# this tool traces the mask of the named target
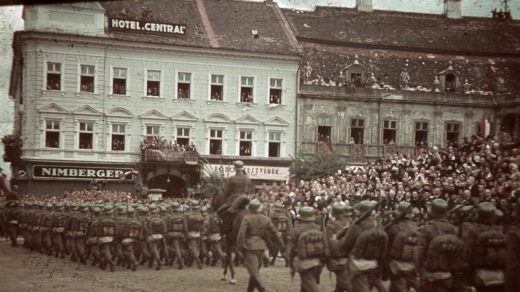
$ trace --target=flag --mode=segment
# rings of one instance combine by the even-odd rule
[[[124,180],[128,175],[133,174],[138,174],[138,170],[137,169],[133,169],[131,170],[126,172],[119,175],[119,177],[122,179],[120,180]]]

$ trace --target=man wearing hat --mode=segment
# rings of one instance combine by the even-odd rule
[[[86,236],[87,240],[86,245],[87,243],[87,248],[86,257],[87,259],[91,254],[93,258],[91,266],[95,266],[97,264],[101,262],[101,256],[99,246],[98,234],[101,220],[100,216],[102,211],[99,207],[92,206],[91,215],[91,221],[89,226],[87,230],[87,234]]]
[[[22,213],[22,209],[19,206],[19,201],[8,201],[7,205],[6,214],[7,231],[10,239],[11,241],[11,246],[16,247],[18,246],[17,241],[18,234],[19,228],[19,224],[20,214]]]
[[[284,210],[283,204],[279,203],[275,203],[273,207],[274,211],[269,218],[277,230],[285,245],[287,245],[288,239],[292,233],[293,228],[292,224],[292,220],[288,217]],[[271,246],[271,253],[273,257],[270,263],[272,265],[274,265],[277,256],[279,251],[275,246]],[[285,258],[286,263],[286,267],[288,267],[288,262],[289,262],[287,258]],[[268,246],[271,242],[269,240]]]
[[[136,271],[136,259],[134,251],[139,244],[139,241],[142,236],[142,226],[140,222],[135,218],[135,208],[129,207],[126,211],[127,218],[124,221],[124,226],[122,234],[122,238],[121,242],[125,259],[127,265],[127,269],[132,269],[132,271]]]
[[[408,292],[412,286],[418,292],[418,283],[416,277],[416,271],[414,253],[415,246],[417,245],[417,234],[416,227],[412,221],[413,215],[412,205],[407,202],[400,202],[394,212],[394,218],[393,224],[386,230],[389,240],[388,262],[389,266],[389,275],[391,283],[389,291]]]
[[[298,217],[300,224],[294,228],[289,243],[289,250],[290,272],[293,277],[295,271],[300,274],[301,284],[301,291],[319,292],[318,280],[322,269],[321,260],[326,259],[325,257],[328,256],[328,248],[324,233],[321,233],[319,225],[315,223],[316,219],[314,209],[308,206],[304,206],[300,210]],[[318,257],[314,257],[306,254],[307,248],[307,238],[304,238],[300,241],[300,237],[310,233],[309,232],[313,231],[317,234],[321,234],[322,243],[319,251],[324,253]],[[299,246],[300,242],[304,242],[305,246]]]
[[[62,259],[65,258],[65,250],[64,246],[65,238],[65,225],[66,221],[65,210],[63,203],[56,204],[54,215],[53,213],[53,227],[52,231],[53,243],[55,249],[56,257],[60,254]]]
[[[72,244],[74,245],[73,249],[75,250],[80,263],[85,264],[87,259],[85,249],[86,245],[87,237],[86,238],[88,228],[92,220],[89,218],[88,213],[89,208],[88,204],[81,204],[78,209],[79,213],[71,218],[72,223],[68,225],[71,227],[72,236],[74,239]]]
[[[285,246],[276,229],[273,225],[269,218],[261,214],[262,204],[258,199],[250,200],[248,207],[250,213],[243,218],[239,231],[237,239],[237,250],[243,253],[244,264],[250,276],[247,291],[250,292],[254,291],[255,287],[262,292],[266,290],[265,286],[260,275],[259,270],[262,262],[262,258],[266,247],[266,241],[268,237],[278,246],[280,250],[284,250]]]
[[[187,229],[188,233],[187,240],[188,249],[191,255],[192,259],[196,262],[199,269],[203,268],[199,257],[200,253],[201,237],[205,233],[204,222],[204,218],[200,212],[200,203],[197,201],[193,201],[191,204],[191,211],[186,215],[187,221]]]
[[[172,266],[175,259],[177,260],[179,270],[183,268],[183,259],[181,251],[181,247],[187,230],[187,221],[184,217],[182,213],[182,208],[179,202],[172,202],[172,208],[174,213],[170,216],[167,223],[168,235],[167,237],[171,248],[170,261],[169,265]]]
[[[160,249],[164,252],[166,258],[168,258],[168,254],[164,242],[164,235],[166,234],[167,230],[165,221],[159,216],[160,208],[154,204],[149,205],[150,213],[150,220],[148,224],[147,231],[147,240],[149,244],[150,252],[150,258],[148,268],[152,268],[154,261],[158,262],[157,263],[156,270],[160,270],[162,265],[160,257]]]
[[[224,226],[230,226],[233,219],[233,215],[237,210],[233,207],[233,203],[240,195],[246,195],[249,191],[253,184],[249,178],[244,172],[244,163],[238,159],[234,164],[236,174],[227,179],[226,184],[224,188],[224,193],[226,197],[226,202],[218,211],[219,216],[221,217],[224,222]]]
[[[108,205],[104,207],[102,219],[99,225],[98,232],[98,239],[101,257],[102,258],[101,269],[105,270],[108,263],[111,272],[115,271],[114,263],[112,259],[112,251],[113,247],[114,237],[117,233],[116,223],[113,218],[114,210],[113,205]]]

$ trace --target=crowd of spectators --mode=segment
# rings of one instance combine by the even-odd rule
[[[141,141],[140,146],[141,150],[144,151],[148,149],[158,150],[165,151],[190,151],[197,152],[196,146],[192,142],[189,146],[186,142],[186,144],[181,144],[177,142],[173,141],[169,141],[166,139],[162,139],[156,136],[147,136]]]

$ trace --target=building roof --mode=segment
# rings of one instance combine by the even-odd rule
[[[371,13],[359,12],[353,8],[346,8],[317,6],[313,11],[300,11],[288,9],[282,9],[298,40],[311,39],[316,41],[331,42],[370,47],[392,49],[406,48],[408,50],[416,50],[442,53],[507,54],[520,55],[520,21],[499,21],[489,18],[466,17],[459,19],[449,19],[442,15],[375,10]]]
[[[111,31],[111,36],[116,39],[154,43],[159,43],[183,46],[224,49],[252,52],[269,53],[288,55],[298,55],[297,43],[291,37],[289,27],[284,24],[283,15],[275,5],[268,5],[263,2],[204,0],[144,0],[139,1],[129,0],[125,1],[114,1],[100,2],[107,11],[107,16],[118,19],[152,21],[161,23],[186,24],[186,35],[178,36],[124,32]],[[253,38],[252,29],[258,30],[258,38]]]

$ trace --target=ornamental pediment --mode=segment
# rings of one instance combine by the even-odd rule
[[[212,122],[217,123],[230,123],[231,121],[231,119],[225,115],[224,114],[216,113],[211,115],[210,115],[204,119],[205,122],[210,123]]]
[[[182,112],[177,114],[171,117],[172,120],[177,121],[191,122],[195,122],[199,119],[186,111],[184,111]]]
[[[39,112],[41,113],[45,113],[62,114],[68,114],[68,111],[62,107],[54,103],[52,103],[39,109]]]
[[[235,120],[236,125],[237,124],[244,124],[255,125],[259,125],[261,122],[253,117],[249,115],[245,115]]]
[[[132,118],[134,117],[133,113],[129,110],[121,107],[117,107],[112,109],[106,114],[108,117],[127,118]]]
[[[276,126],[282,126],[286,127],[289,126],[289,123],[283,119],[277,116],[274,117],[264,122],[265,125]]]
[[[157,119],[164,120],[168,118],[165,115],[154,109],[149,111],[145,113],[144,113],[139,116],[142,119]]]
[[[73,114],[76,115],[82,115],[97,116],[101,116],[102,114],[101,112],[88,105],[85,105],[73,111]]]

